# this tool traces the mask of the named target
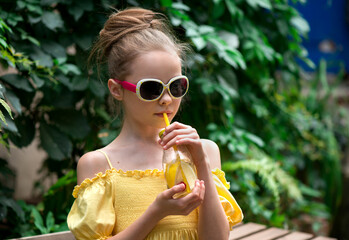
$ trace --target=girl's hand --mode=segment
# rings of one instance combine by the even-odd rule
[[[193,189],[193,191],[184,197],[176,199],[173,199],[173,196],[177,193],[179,193],[185,190],[185,186],[183,183],[176,185],[173,187],[164,191],[158,195],[156,199],[152,205],[160,217],[163,218],[169,215],[187,215],[200,206],[203,201],[205,193],[205,186],[203,181],[197,180]]]
[[[167,149],[176,145],[187,145],[188,149],[193,157],[194,164],[198,167],[202,164],[209,164],[208,159],[202,143],[198,134],[196,130],[190,126],[177,122],[175,122],[170,125],[166,127],[162,137],[163,138],[159,140],[159,144],[165,149]]]

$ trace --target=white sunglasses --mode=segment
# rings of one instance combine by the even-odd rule
[[[153,79],[149,78],[140,80],[136,85],[126,81],[122,81],[117,79],[112,79],[116,82],[120,84],[124,89],[128,90],[137,94],[138,98],[144,101],[149,102],[158,100],[163,94],[166,88],[167,89],[171,97],[175,99],[183,97],[187,93],[189,86],[189,81],[187,77],[182,75],[183,76],[177,76],[171,79],[168,84],[164,84],[161,80],[157,79]]]

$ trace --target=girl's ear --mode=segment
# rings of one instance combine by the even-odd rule
[[[124,100],[123,99],[123,89],[120,84],[115,82],[113,79],[109,79],[108,82],[108,87],[110,92],[114,98],[120,101]]]

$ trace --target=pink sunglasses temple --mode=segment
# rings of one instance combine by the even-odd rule
[[[125,81],[121,81],[117,79],[112,79],[116,82],[120,84],[121,84],[121,86],[127,90],[131,91],[132,92],[136,93],[136,85],[133,84]]]

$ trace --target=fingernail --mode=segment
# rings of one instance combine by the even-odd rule
[[[186,188],[186,184],[183,182],[179,183],[185,186],[183,187]]]

